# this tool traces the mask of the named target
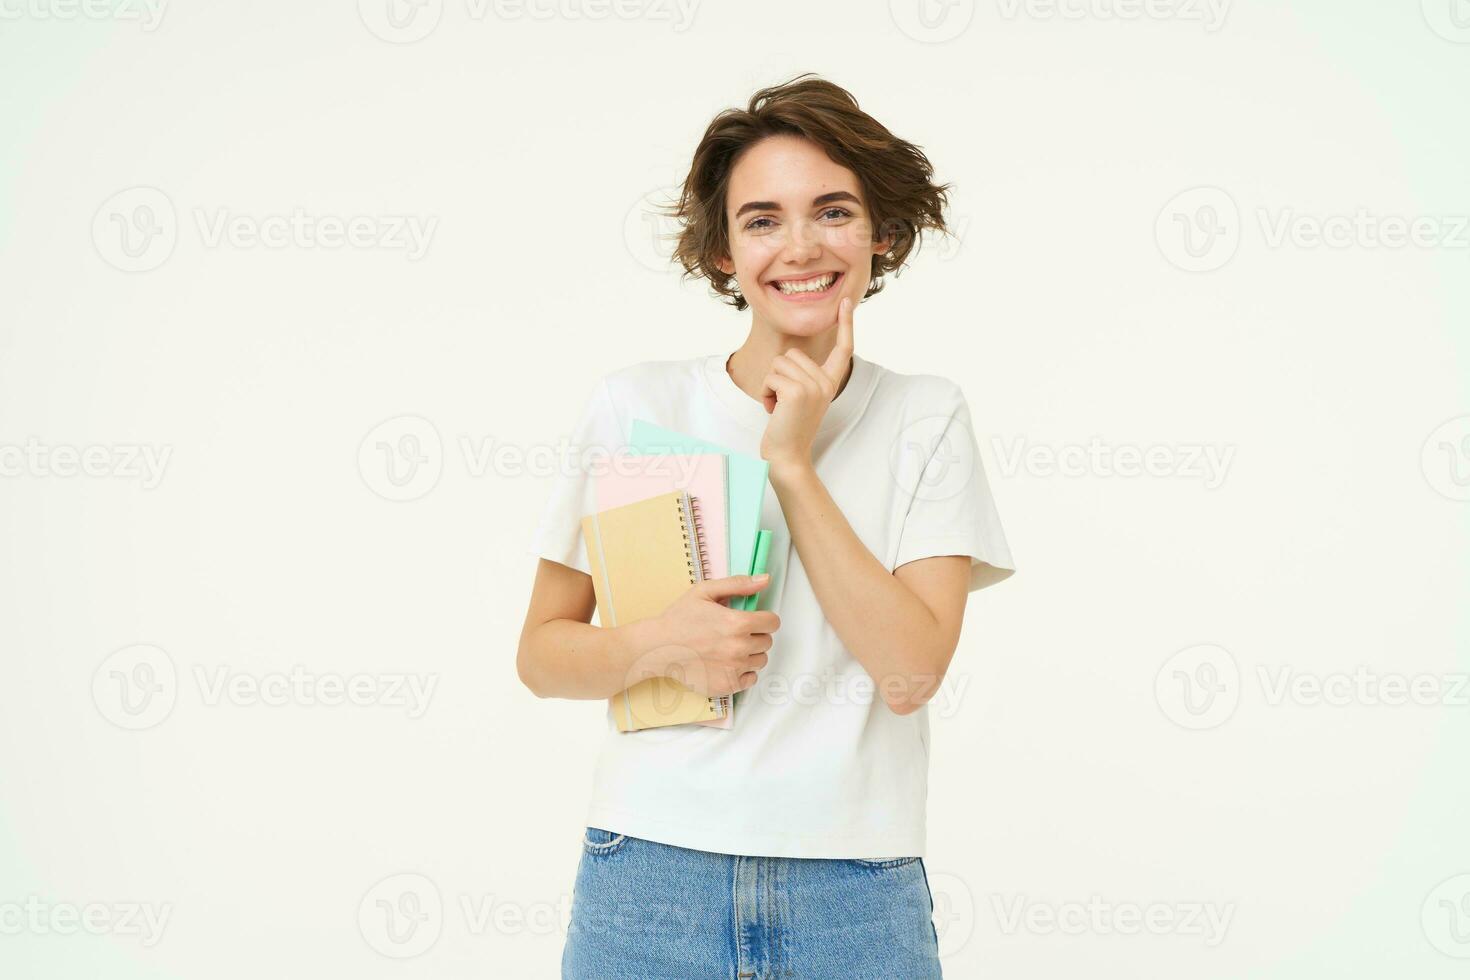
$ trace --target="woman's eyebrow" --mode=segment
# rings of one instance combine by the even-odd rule
[[[837,201],[849,201],[856,205],[861,203],[853,193],[845,191],[835,191],[815,197],[812,202],[813,207]],[[734,217],[738,218],[749,210],[762,210],[781,211],[779,203],[771,201],[753,201],[743,204],[737,211]]]

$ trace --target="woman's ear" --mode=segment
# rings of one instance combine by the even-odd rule
[[[872,254],[879,255],[886,253],[891,248],[896,238],[890,229],[888,232],[877,239],[872,245]]]
[[[719,270],[726,275],[735,275],[733,261],[727,256],[717,261],[716,265]]]

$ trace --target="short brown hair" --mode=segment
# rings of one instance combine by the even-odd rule
[[[854,172],[872,221],[874,244],[891,235],[889,249],[872,257],[869,286],[864,298],[882,291],[884,273],[900,271],[925,227],[947,234],[944,215],[950,185],[933,184],[933,167],[918,146],[898,138],[859,107],[855,97],[838,85],[809,73],[754,93],[746,109],[726,108],[711,121],[695,152],[677,203],[667,210],[680,224],[672,258],[684,268],[684,278],[708,278],[715,292],[740,311],[749,305],[734,284],[735,277],[720,270],[717,263],[730,257],[725,200],[733,168],[745,151],[768,136],[797,135],[818,144],[830,159]]]

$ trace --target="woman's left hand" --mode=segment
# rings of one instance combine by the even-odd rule
[[[839,388],[848,374],[853,352],[853,301],[847,296],[839,302],[837,342],[824,363],[819,365],[805,353],[794,348],[773,359],[770,373],[765,377],[763,398],[766,410],[771,415],[761,443],[761,455],[774,467],[786,467],[796,464],[810,464],[812,447],[817,430]]]

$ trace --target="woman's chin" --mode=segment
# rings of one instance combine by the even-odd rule
[[[811,309],[796,311],[787,310],[779,311],[769,321],[783,333],[796,336],[816,336],[833,327],[836,321],[836,299],[830,304],[813,305]]]

